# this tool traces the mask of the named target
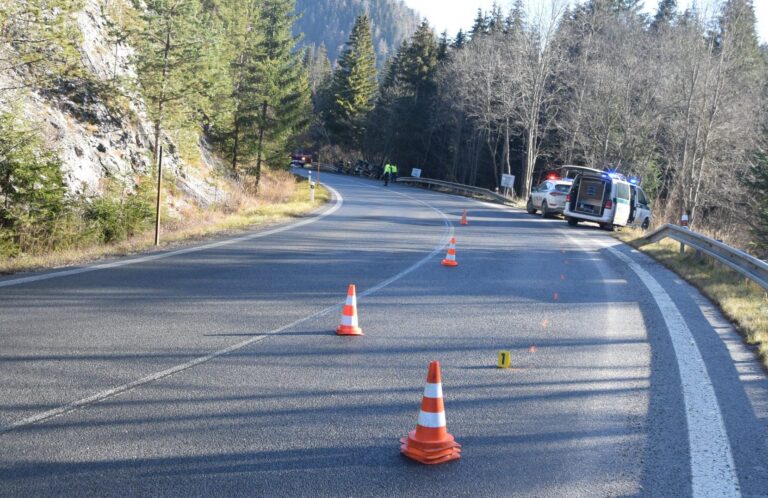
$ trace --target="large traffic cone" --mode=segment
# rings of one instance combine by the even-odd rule
[[[363,335],[362,329],[358,325],[358,321],[356,299],[356,288],[354,284],[350,284],[348,290],[346,304],[343,310],[341,323],[336,330],[337,335],[350,336],[358,336]]]
[[[463,225],[468,225],[467,212],[466,208],[465,210],[464,208],[460,224]]]
[[[450,242],[449,249],[448,249],[446,258],[442,262],[442,266],[454,267],[458,266],[458,262],[456,260],[456,241],[453,237]]]
[[[430,362],[428,375],[417,425],[415,430],[410,432],[407,438],[401,438],[401,453],[410,458],[424,464],[437,464],[442,463],[460,458],[461,447],[447,431],[442,390],[439,361]]]

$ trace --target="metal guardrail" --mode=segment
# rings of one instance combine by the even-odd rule
[[[396,180],[400,183],[423,185],[431,189],[439,189],[464,194],[468,194],[474,197],[478,197],[505,204],[511,204],[514,200],[487,189],[472,186],[432,179],[409,177],[401,177]]]
[[[657,242],[665,238],[671,238],[702,252],[707,254],[753,281],[768,291],[768,263],[718,241],[676,225],[666,224],[645,237],[636,241],[637,245],[642,246]]]

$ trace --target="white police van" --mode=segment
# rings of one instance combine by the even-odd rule
[[[576,175],[567,198],[563,214],[569,225],[574,226],[583,221],[588,221],[598,223],[602,229],[612,230],[618,226],[626,226],[634,223],[638,216],[637,203],[640,196],[636,193],[642,191],[639,186],[635,186],[635,193],[634,197],[632,184],[621,174],[609,172],[600,172],[596,170],[586,170]],[[648,208],[648,215],[645,219],[650,223],[650,211]],[[643,192],[642,197],[647,207],[647,199]]]

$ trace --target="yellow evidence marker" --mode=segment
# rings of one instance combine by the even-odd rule
[[[498,368],[511,368],[511,353],[508,351],[500,351],[498,355]]]

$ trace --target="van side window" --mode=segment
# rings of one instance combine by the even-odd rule
[[[630,200],[630,190],[629,185],[618,183],[616,193],[617,191],[617,198],[626,199],[626,200]]]
[[[639,203],[644,205],[648,205],[648,201],[644,193],[644,191],[638,188],[637,190],[638,202]]]

